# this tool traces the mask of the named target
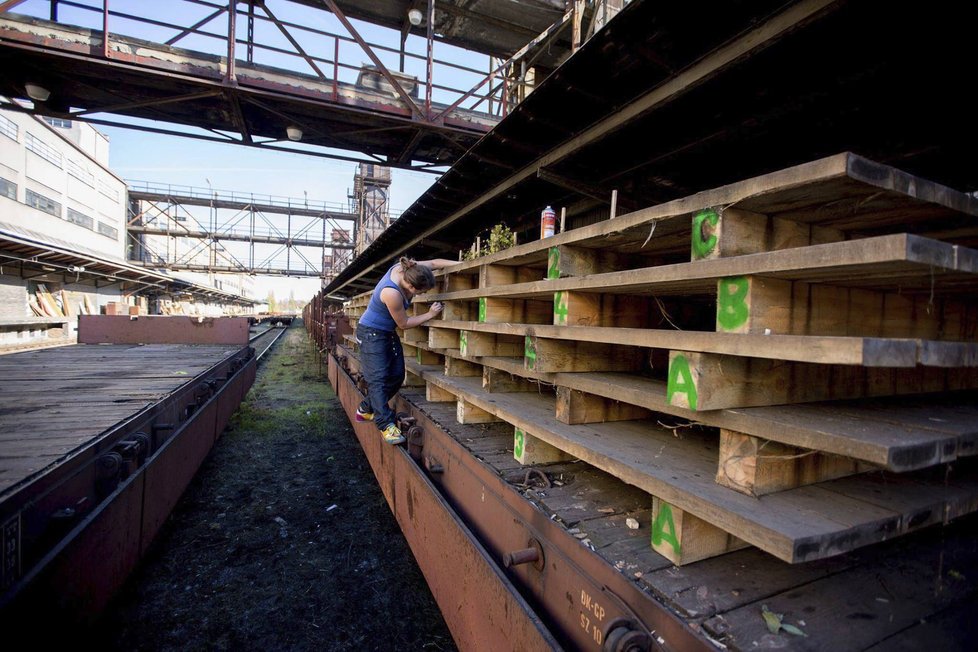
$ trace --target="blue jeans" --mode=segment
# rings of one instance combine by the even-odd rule
[[[405,369],[403,349],[396,333],[371,328],[363,326],[357,326],[356,337],[359,343],[361,370],[368,387],[367,399],[361,402],[360,407],[361,412],[373,412],[375,425],[382,430],[395,421],[395,414],[388,404],[403,384]]]

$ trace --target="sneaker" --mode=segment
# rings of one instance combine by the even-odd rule
[[[374,413],[370,412],[364,412],[358,407],[356,411],[355,417],[356,421],[361,422],[366,422],[374,420]]]
[[[401,433],[400,429],[394,424],[390,424],[381,431],[385,442],[392,445],[397,445],[407,441]]]

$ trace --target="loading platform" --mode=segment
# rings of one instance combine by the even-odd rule
[[[141,557],[255,379],[255,354],[249,343],[247,319],[196,319],[176,317],[81,316],[78,344],[0,356],[0,530],[3,538],[0,595],[0,621],[9,623],[32,610],[63,622],[88,622],[96,616]]]

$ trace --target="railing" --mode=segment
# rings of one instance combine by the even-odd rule
[[[279,196],[229,190],[196,187],[187,185],[158,183],[149,181],[127,180],[128,191],[162,195],[176,199],[183,198],[219,202],[231,202],[276,207],[286,209],[299,209],[316,211],[326,213],[355,213],[355,208],[348,203],[330,202],[314,199]]]
[[[522,53],[495,67],[489,57],[411,35],[406,42],[424,48],[424,54],[395,46],[401,35],[393,29],[367,27],[373,39],[389,39],[391,43],[367,42],[342,14],[327,11],[327,1],[321,10],[298,4],[275,5],[274,11],[283,11],[279,17],[268,4],[222,3],[211,0],[180,0],[139,4],[139,15],[113,9],[109,0],[51,0],[49,12],[44,10],[44,3],[27,3],[16,6],[15,10],[40,18],[86,28],[108,35],[136,38],[170,46],[178,45],[197,52],[225,57],[231,62],[226,73],[233,78],[236,63],[264,65],[302,74],[313,74],[333,87],[334,96],[340,83],[394,92],[412,105],[414,98],[423,98],[423,119],[437,119],[456,108],[498,118],[511,111],[517,97],[524,97],[531,87],[511,73],[517,69]],[[399,82],[396,89],[382,76],[379,83],[364,83],[364,78],[380,75],[378,62]],[[318,11],[315,22],[326,28],[310,27],[309,12]],[[110,37],[103,39],[103,51],[108,57]],[[433,55],[436,48],[453,59]],[[245,39],[238,36],[239,31],[247,33]],[[375,65],[365,65],[365,56]],[[236,11],[228,12],[228,5],[234,6]],[[440,103],[441,107],[433,109],[433,103]],[[247,25],[241,30],[236,25]]]

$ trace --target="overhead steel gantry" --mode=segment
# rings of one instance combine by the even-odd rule
[[[176,270],[296,276],[326,277],[323,261],[336,259],[336,250],[350,250],[354,247],[352,234],[359,216],[356,211],[314,200],[269,196],[192,187],[131,182],[128,190],[129,204],[127,227],[131,263],[148,267]],[[191,206],[207,208],[206,216],[190,211]],[[188,240],[197,241],[193,246],[183,246]],[[223,243],[248,243],[236,246]]]
[[[306,0],[302,2],[185,0],[140,5],[139,16],[114,9],[111,0],[50,0],[47,16],[37,16],[37,3],[30,3],[35,15],[11,13],[25,0],[8,0],[0,6],[0,96],[32,99],[31,105],[0,100],[4,108],[95,123],[368,163],[424,170],[451,164],[499,121],[527,91],[528,67],[555,67],[587,30],[583,22],[587,5],[576,1],[566,10],[563,0],[486,0],[436,4],[434,0]],[[489,72],[434,57],[435,40],[476,49],[493,57]],[[359,18],[402,29],[400,49],[368,43],[342,9]],[[323,11],[323,20],[294,22],[287,19],[293,3]],[[408,33],[424,37],[424,54],[405,51]],[[468,91],[451,87],[457,79],[476,80]],[[109,121],[103,114],[125,115],[138,121]],[[195,127],[192,131],[172,129],[170,124]],[[59,12],[71,16],[71,24],[60,19]],[[335,24],[333,31],[313,25]],[[192,42],[193,51],[176,46]]]

